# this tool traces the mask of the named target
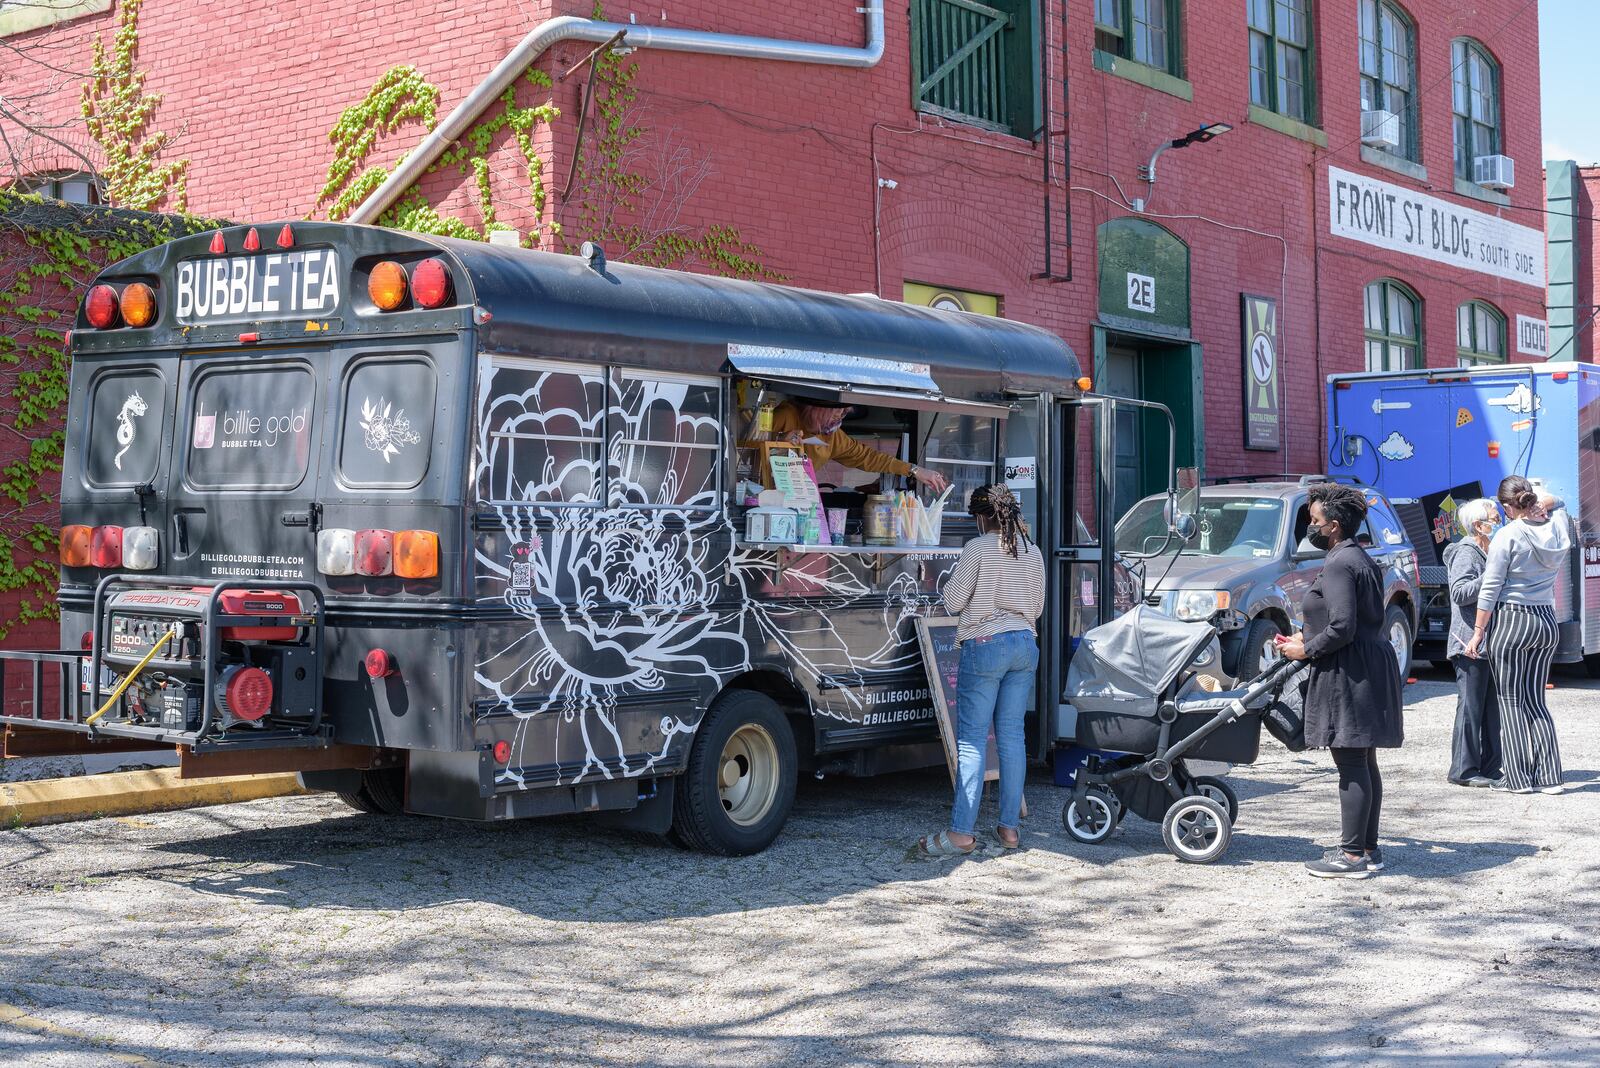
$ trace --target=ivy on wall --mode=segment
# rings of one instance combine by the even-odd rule
[[[615,259],[657,266],[705,270],[728,276],[780,280],[784,277],[763,265],[761,250],[729,225],[690,228],[678,222],[684,205],[676,193],[686,184],[691,195],[698,182],[679,183],[663,169],[653,176],[641,171],[639,147],[650,139],[651,131],[632,117],[638,65],[608,51],[595,56],[594,127],[588,140],[592,145],[563,200],[570,228],[554,217],[546,176],[547,162],[538,152],[537,130],[555,123],[562,114],[549,97],[553,82],[545,72],[530,68],[464,136],[452,144],[425,173],[452,171],[473,182],[478,223],[440,213],[416,184],[377,218],[380,226],[484,241],[491,231],[510,228],[498,221],[498,200],[490,158],[499,137],[508,130],[524,162],[527,202],[539,226],[523,243],[574,251],[584,240],[610,247]],[[345,109],[328,136],[334,151],[317,204],[332,219],[345,219],[392,174],[393,169],[369,162],[381,138],[412,122],[431,132],[438,120],[439,90],[413,66],[395,66],[380,76],[361,101]],[[541,102],[519,106],[516,97],[520,86],[530,87]]]
[[[18,596],[18,611],[0,620],[0,640],[20,623],[57,617],[59,500],[55,487],[61,467],[69,373],[66,339],[81,295],[103,266],[175,238],[215,227],[217,222],[184,216],[162,216],[124,211],[72,207],[42,197],[0,191],[0,391],[9,395],[0,424],[13,438],[27,443],[26,452],[0,467],[0,594]]]
[[[109,51],[98,37],[93,40],[90,77],[82,88],[81,109],[90,136],[103,154],[100,175],[105,181],[108,201],[116,206],[152,212],[164,206],[181,213],[186,207],[187,158],[164,164],[158,160],[170,139],[168,134],[150,128],[163,97],[144,91],[145,73],[136,67],[139,36],[138,21],[142,0],[122,0],[119,24]]]

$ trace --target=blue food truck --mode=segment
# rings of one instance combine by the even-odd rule
[[[1557,662],[1584,663],[1591,675],[1600,676],[1600,366],[1574,362],[1334,375],[1327,379],[1328,464],[1330,473],[1376,487],[1392,499],[1410,499],[1416,503],[1398,508],[1421,555],[1424,609],[1415,651],[1418,658],[1444,663],[1449,611],[1441,552],[1459,533],[1453,514],[1461,503],[1480,496],[1493,497],[1501,478],[1521,474],[1564,500],[1576,528],[1571,566],[1558,582],[1556,607],[1562,630]]]

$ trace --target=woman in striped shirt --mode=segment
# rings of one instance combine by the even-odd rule
[[[981,486],[970,495],[969,510],[977,519],[980,536],[968,542],[946,581],[942,596],[948,610],[961,616],[957,632],[960,651],[957,690],[957,778],[951,828],[923,838],[918,847],[929,856],[965,855],[977,849],[975,827],[984,778],[988,735],[993,729],[999,761],[999,823],[995,832],[1002,849],[1019,845],[1019,824],[1026,765],[1024,717],[1032,693],[1039,656],[1035,627],[1044,605],[1044,564],[1039,548],[1030,541],[1017,499],[1003,483]]]

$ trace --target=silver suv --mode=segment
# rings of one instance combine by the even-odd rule
[[[1146,601],[1183,620],[1211,620],[1222,633],[1222,669],[1239,680],[1253,678],[1274,659],[1273,638],[1300,628],[1302,598],[1322,569],[1324,554],[1304,539],[1309,524],[1308,489],[1327,478],[1313,474],[1296,481],[1259,481],[1205,486],[1184,505],[1194,512],[1198,530],[1180,552],[1175,538],[1169,551],[1144,562]],[[1385,634],[1394,650],[1403,681],[1409,672],[1420,597],[1418,563],[1412,543],[1389,501],[1377,491],[1364,487],[1370,510],[1357,538],[1384,572]],[[1138,501],[1119,521],[1115,530],[1118,552],[1147,553],[1159,550],[1167,536],[1164,495]]]

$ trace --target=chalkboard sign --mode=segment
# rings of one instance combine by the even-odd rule
[[[935,714],[953,783],[957,771],[956,728],[957,691],[960,650],[956,635],[958,620],[953,617],[917,618],[916,626],[925,666],[929,679]],[[984,780],[998,780],[998,758],[992,729],[988,741]]]

